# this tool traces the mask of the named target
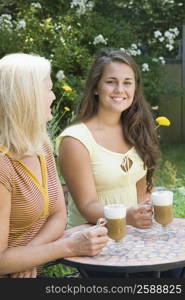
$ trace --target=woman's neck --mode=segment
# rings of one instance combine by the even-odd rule
[[[120,126],[120,116],[117,115],[119,114],[104,114],[98,113],[91,119],[91,123],[92,122],[100,127],[109,127],[111,128]]]

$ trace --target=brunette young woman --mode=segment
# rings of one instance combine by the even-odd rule
[[[159,143],[152,114],[150,108],[143,95],[141,77],[138,67],[132,57],[119,50],[107,50],[98,54],[93,63],[87,79],[83,98],[81,103],[77,122],[64,130],[57,139],[57,149],[60,159],[60,166],[69,190],[68,226],[71,227],[88,222],[96,224],[98,218],[103,217],[103,205],[110,203],[124,203],[127,208],[126,220],[128,224],[143,229],[150,228],[152,224],[152,211],[150,207],[144,209],[139,204],[148,201],[153,187],[153,176],[159,156]],[[168,273],[164,276],[178,277],[181,271],[180,269]],[[137,274],[132,276],[156,276],[152,273]],[[103,277],[108,274],[98,274]],[[116,277],[115,273],[109,275]]]

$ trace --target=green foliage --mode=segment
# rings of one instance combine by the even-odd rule
[[[177,170],[176,165],[172,162],[167,160],[162,162],[159,169],[157,170],[156,175],[155,181],[155,185],[164,186],[167,188],[173,188],[175,185],[177,181]]]
[[[62,264],[55,264],[57,265],[50,266],[44,269],[42,273],[42,274],[46,275],[50,277],[61,277],[72,274],[78,272],[77,269],[72,267],[68,267]]]
[[[185,163],[184,158],[185,144],[180,144],[168,145],[162,144],[162,159],[158,169],[157,170],[154,183],[155,186],[162,186],[173,190],[174,194],[174,215],[177,217],[185,217]]]
[[[53,112],[54,118],[49,126],[53,139],[59,134],[62,129],[68,125],[75,116],[76,110],[83,91],[84,83],[88,69],[94,55],[98,50],[106,48],[123,48],[130,52],[138,63],[142,71],[144,90],[146,95],[146,99],[153,105],[157,105],[159,97],[161,93],[176,93],[175,87],[167,85],[164,79],[163,68],[164,59],[173,58],[178,54],[178,39],[181,38],[182,24],[185,15],[184,2],[177,0],[172,1],[164,0],[141,1],[119,0],[96,0],[73,1],[57,0],[53,1],[51,0],[35,2],[20,0],[15,1],[11,0],[7,1],[3,0],[0,5],[0,33],[1,37],[0,52],[0,57],[8,53],[15,52],[37,53],[51,60],[52,64],[52,77],[54,84],[54,91],[56,95],[56,100],[53,104]],[[65,75],[64,79],[56,79],[56,76],[61,69]],[[73,89],[70,93],[63,90],[63,85],[68,85]],[[70,111],[64,113],[64,107],[70,107]],[[159,36],[155,38],[154,31],[158,31]],[[166,45],[169,44],[174,48],[169,50]]]
[[[185,218],[185,193],[182,194],[182,193],[177,190],[176,192],[175,190],[174,197],[174,215],[177,217],[181,217]]]

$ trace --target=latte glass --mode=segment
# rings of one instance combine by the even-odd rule
[[[139,228],[135,227],[133,227],[135,232],[136,232],[142,235],[142,239],[144,240],[149,238],[153,232],[152,221],[153,220],[152,215],[153,214],[152,211],[152,204],[151,202],[147,202],[145,203],[141,203],[137,205],[138,209],[140,213],[143,217],[143,219],[146,219],[146,214],[152,213],[151,214],[151,227],[144,229]]]
[[[122,241],[124,237],[125,237],[127,233],[126,220],[126,209],[125,205],[121,204],[109,204],[104,206],[104,215],[107,222],[106,226],[108,230],[108,235],[114,242],[114,243],[110,245],[111,251],[111,252],[116,254],[117,253],[123,250]]]
[[[161,232],[162,238],[166,240],[170,238],[169,237],[173,235],[172,229],[171,231],[169,225],[173,220],[173,192],[169,190],[160,190],[152,192],[151,196],[151,200],[153,205],[154,211],[154,220],[161,225]]]

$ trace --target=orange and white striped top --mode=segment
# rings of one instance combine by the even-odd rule
[[[11,204],[10,227],[8,243],[8,247],[21,246],[27,245],[37,234],[46,222],[48,217],[52,214],[56,202],[59,196],[59,187],[55,162],[50,146],[45,145],[43,150],[45,154],[39,156],[43,181],[42,185],[33,174],[20,160],[12,160],[11,155],[10,151],[7,154],[3,153],[4,148],[0,146],[0,183],[2,183],[11,194]]]

